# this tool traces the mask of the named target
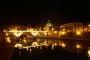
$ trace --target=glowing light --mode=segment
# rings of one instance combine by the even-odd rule
[[[85,28],[84,31],[87,31],[89,29]]]
[[[5,33],[5,36],[9,36],[9,33]]]
[[[28,52],[28,47],[26,49]]]
[[[18,43],[13,46],[16,48],[22,49],[23,45],[19,43]]]
[[[38,34],[38,32],[44,33],[46,37],[47,33],[47,31],[40,31],[30,28],[32,29],[28,29],[21,31],[23,30],[12,29],[8,30],[10,31],[7,31],[13,33],[16,37],[18,37],[25,32],[30,32],[33,36],[37,36]],[[8,32],[6,31],[3,32]]]
[[[3,32],[8,32],[5,30],[3,30]]]
[[[30,31],[30,29],[25,30],[28,31]]]
[[[59,33],[56,31],[54,31],[54,33]]]
[[[54,44],[52,44],[52,51],[54,48]]]
[[[47,36],[47,32],[44,32],[45,36]]]
[[[82,45],[78,44],[76,46],[77,49],[81,48],[81,46]]]
[[[25,43],[27,42],[25,37],[23,40],[24,44]]]
[[[32,46],[36,46],[35,47],[40,45],[36,42],[34,42],[33,41]]]
[[[57,43],[53,44],[56,46],[57,46]]]
[[[64,35],[67,33],[64,31],[62,31],[61,34]]]
[[[51,22],[50,21],[49,19],[46,25],[47,26],[49,27],[53,26]]]
[[[52,31],[54,31],[55,30],[52,26]]]
[[[35,36],[39,33],[37,32],[31,32],[32,35]]]
[[[6,42],[11,43],[10,37],[6,37]]]
[[[81,31],[76,31],[77,36],[78,35],[81,35]]]
[[[90,27],[90,24],[87,25]]]
[[[88,51],[88,57],[90,57],[90,48]]]
[[[13,33],[16,37],[20,37],[18,36],[22,35],[23,32],[13,32]]]
[[[47,46],[48,45],[46,40],[45,42],[44,40],[44,44],[43,45]]]
[[[31,54],[32,50],[30,47],[30,52]]]
[[[67,44],[63,43],[60,45],[64,48],[67,46],[65,45]]]
[[[18,37],[24,32],[20,31],[16,30],[18,29],[12,29],[8,32],[12,32],[16,37]]]

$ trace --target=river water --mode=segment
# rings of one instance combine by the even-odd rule
[[[22,43],[24,47],[28,47],[29,48],[24,48],[20,49],[18,48],[14,48],[14,50],[11,60],[36,60],[34,59],[38,60],[36,59],[41,60],[87,60],[88,58],[88,51],[90,44],[88,40],[73,40],[75,39],[71,40],[67,40],[67,39],[62,40],[56,39],[58,40],[54,39],[28,39],[26,43],[22,41],[19,43]],[[34,47],[30,47],[30,46],[34,45],[36,45]],[[40,45],[43,44],[45,45]]]

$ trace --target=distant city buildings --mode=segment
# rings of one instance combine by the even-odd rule
[[[90,35],[90,24],[84,25],[84,24],[79,22],[73,23],[69,23],[63,24],[59,26],[56,27],[55,25],[50,22],[50,20],[48,20],[48,22],[44,25],[43,25],[37,27],[33,27],[29,25],[26,26],[22,25],[24,26],[17,25],[13,25],[9,26],[5,29],[2,31],[1,30],[2,34],[0,34],[0,36],[2,36],[0,40],[0,42],[3,37],[3,41],[5,38],[5,42],[10,44],[11,43],[15,43],[14,47],[17,47],[15,48],[19,47],[19,49],[20,49],[24,48],[28,50],[30,47],[30,52],[32,47],[37,48],[41,47],[40,48],[41,50],[43,45],[44,46],[49,47],[47,46],[51,45],[52,49],[53,50],[55,46],[61,46],[63,48],[68,48],[70,51],[71,47],[70,48],[68,47],[69,45],[75,48],[72,48],[73,50],[78,49],[76,50],[80,50],[84,47],[79,43],[77,43],[79,39],[80,42],[85,36],[86,41],[87,40],[89,40],[87,36],[83,35],[83,33],[85,33],[89,32]],[[75,42],[71,43],[72,39],[73,41]],[[88,50],[88,53],[90,56],[89,52]],[[69,34],[70,33],[72,34]]]
[[[51,23],[49,19],[48,22],[43,26],[39,26],[35,28],[36,27],[31,27],[30,25],[26,26],[22,26],[18,25],[14,26],[14,25],[9,26],[8,29],[5,29],[4,32],[10,34],[14,34],[15,36],[19,36],[23,34],[26,34],[26,36],[28,32],[31,36],[32,34],[32,38],[33,36],[36,37],[59,37],[63,35],[65,35],[70,32],[74,33],[78,35],[81,35],[81,33],[86,32],[90,32],[90,24],[86,25],[82,25],[84,24],[79,22],[73,23],[62,24],[61,26],[57,26],[60,28],[58,28]]]

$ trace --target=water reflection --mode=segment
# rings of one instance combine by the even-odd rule
[[[71,40],[62,40],[48,39],[31,39],[26,41],[28,42],[26,43],[21,43],[23,42],[22,40],[20,44],[24,45],[23,46],[23,48],[18,50],[19,47],[18,45],[18,48],[14,48],[17,49],[14,51],[17,51],[13,53],[15,53],[12,58],[12,59],[23,60],[31,60],[29,59],[34,60],[36,60],[34,58],[38,59],[42,59],[41,57],[45,58],[43,59],[45,60],[51,60],[48,58],[53,58],[51,59],[55,58],[55,60],[58,58],[58,59],[65,60],[75,60],[73,59],[78,60],[87,60],[88,57],[89,59],[90,54],[90,50],[87,50],[87,49],[89,45],[87,43],[89,42],[85,41]],[[19,58],[20,59],[17,58],[18,56]],[[19,51],[18,53],[16,52]]]
[[[87,49],[89,45],[88,42],[89,41],[83,40],[84,41],[80,40],[61,40],[57,39],[59,40],[51,39],[38,39],[40,38],[34,39],[26,39],[24,38],[25,41],[21,40],[19,41],[21,42],[17,42],[19,43],[14,45],[16,45],[15,48],[20,48],[21,49],[20,43],[21,45],[22,43],[22,49],[26,49],[26,50],[31,52],[32,51],[34,50],[32,49],[40,49],[40,51],[43,47],[44,46],[46,48],[48,48],[50,45],[52,50],[56,47],[58,47],[56,46],[60,47],[65,50],[71,52],[79,52],[80,53]],[[19,45],[19,46],[18,47],[18,45]]]

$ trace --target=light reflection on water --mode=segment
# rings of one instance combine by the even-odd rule
[[[61,40],[57,39],[59,40],[51,39],[26,39],[25,43],[22,39],[20,43],[21,44],[22,44],[25,49],[30,51],[31,53],[32,49],[32,48],[41,49],[42,49],[43,46],[47,47],[46,48],[50,46],[51,46],[52,51],[56,46],[57,46],[62,48],[67,51],[72,52],[82,52],[86,50],[87,48],[88,50],[89,45],[88,41],[84,40],[83,41],[81,40]],[[26,42],[27,42],[27,43],[26,44]]]
[[[27,47],[25,48],[19,49],[19,51],[17,55],[22,59],[23,54],[24,55],[29,57],[30,59],[33,55],[35,57],[36,56],[40,57],[41,56],[46,56],[51,55],[55,56],[55,54],[60,57],[61,56],[64,54],[66,54],[64,57],[69,57],[70,56],[71,59],[72,55],[76,57],[74,58],[81,58],[81,60],[84,58],[85,58],[85,60],[89,57],[87,57],[88,53],[88,50],[87,50],[89,46],[89,44],[87,40],[82,40],[84,41],[78,40],[62,40],[48,39],[30,39],[26,40],[27,42],[28,43],[24,43],[22,39],[20,43],[24,46],[22,47]],[[25,57],[24,57],[25,59],[27,58]],[[34,47],[29,47],[32,46]],[[18,50],[17,48],[16,50]],[[17,53],[16,51],[15,53]],[[69,53],[67,53],[68,51]],[[69,54],[71,55],[67,55]],[[15,58],[17,58],[16,56]]]

